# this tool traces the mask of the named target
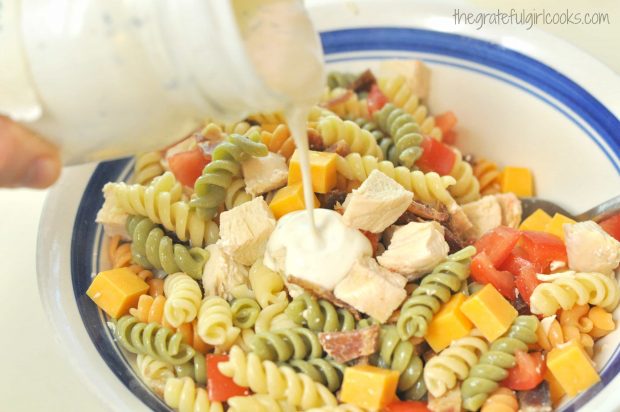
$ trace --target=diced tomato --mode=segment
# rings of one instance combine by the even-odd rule
[[[528,353],[524,351],[519,350],[515,353],[516,365],[512,368],[508,370],[508,377],[500,384],[514,390],[531,390],[540,384],[544,378],[546,370],[546,366],[541,352]]]
[[[620,241],[620,213],[616,213],[616,214],[600,222],[600,226],[608,233],[617,240]]]
[[[547,272],[552,261],[557,261],[568,262],[566,248],[563,241],[557,236],[545,232],[523,231],[521,238],[521,246],[527,255],[527,259],[534,264],[536,268],[542,269],[541,272]]]
[[[373,84],[367,97],[368,110],[371,115],[382,108],[388,101],[387,97],[382,93],[377,84]]]
[[[484,251],[475,256],[471,263],[471,275],[474,280],[480,283],[485,284],[490,283],[505,297],[513,301],[515,298],[515,282],[513,274],[507,271],[497,270],[490,259]]]
[[[373,255],[376,254],[379,242],[380,234],[369,232],[370,231],[361,230],[362,234],[364,234],[368,239],[370,241],[373,252]]]
[[[524,261],[523,265],[521,267],[518,275],[516,276],[515,281],[516,286],[523,300],[529,305],[530,303],[530,298],[535,288],[541,283],[537,276],[538,271],[533,267],[535,266],[528,261]]]
[[[486,233],[479,239],[475,243],[475,247],[478,253],[484,252],[490,259],[494,267],[500,267],[502,264],[510,254],[519,240],[520,236],[520,232],[518,230],[504,226],[500,226]]]
[[[207,354],[206,359],[207,387],[209,400],[214,401],[223,402],[234,396],[246,396],[250,394],[249,389],[239,386],[230,378],[221,373],[217,365],[221,362],[225,362],[229,359],[228,355]]]
[[[443,176],[450,174],[454,166],[456,159],[456,154],[449,146],[433,138],[425,137],[420,146],[423,150],[421,157],[416,161],[416,165],[424,172],[429,172],[433,171]]]
[[[196,180],[200,177],[205,166],[210,162],[211,158],[210,156],[204,154],[201,148],[197,147],[189,151],[178,153],[168,158],[168,163],[171,170],[179,182],[188,187],[193,187]]]
[[[452,111],[449,111],[436,116],[435,117],[435,122],[436,126],[440,128],[443,134],[445,134],[452,131],[458,120],[456,116]]]
[[[386,412],[430,412],[425,402],[415,401],[396,401],[386,406],[384,410]]]
[[[454,130],[449,131],[442,134],[442,141],[447,144],[451,145],[455,145],[457,141],[458,137],[458,133]]]

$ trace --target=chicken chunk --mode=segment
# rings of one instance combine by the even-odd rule
[[[220,243],[222,249],[232,256],[238,263],[249,266],[264,255],[267,242],[276,225],[276,221],[272,213],[267,204],[262,197],[257,197],[251,201],[240,205],[228,211],[223,212],[220,216],[220,234],[221,238]]]
[[[425,99],[428,97],[430,78],[430,71],[426,65],[422,62],[417,60],[391,60],[387,61],[382,61],[380,68],[380,77],[392,77],[400,75],[404,76],[414,95],[421,99]]]
[[[499,202],[495,196],[491,195],[483,197],[479,200],[462,205],[462,209],[472,224],[472,228],[465,233],[466,238],[473,240],[480,238],[485,233],[501,225],[502,223],[502,210]]]
[[[265,193],[272,190],[278,189],[286,185],[288,177],[288,167],[286,163],[286,159],[280,154],[270,152],[267,156],[261,157],[253,157],[247,160],[242,163],[242,169],[247,192],[255,196]]]
[[[592,221],[587,221],[574,224],[566,224],[562,227],[564,229],[569,268],[576,271],[583,272],[597,272],[605,274],[611,274],[614,269],[620,264],[620,243],[608,234],[596,223]]]
[[[248,270],[242,265],[234,261],[232,257],[226,253],[219,243],[210,245],[205,249],[211,254],[203,270],[202,282],[206,296],[220,296],[226,299],[232,299],[232,290],[241,285],[249,285]]]
[[[424,223],[412,222],[399,228],[395,231],[385,252],[377,258],[381,266],[406,276],[410,280],[415,279],[429,272],[447,257],[449,250],[449,246],[444,237],[444,228],[438,223],[433,221]]]
[[[373,170],[369,176],[358,189],[354,190],[347,198],[343,204],[344,208],[343,220],[348,226],[376,233],[381,232],[396,221],[407,209],[413,198],[413,193],[406,190],[394,180],[378,170]]]
[[[502,225],[507,226],[513,228],[517,228],[521,222],[522,216],[522,207],[521,202],[515,194],[511,192],[507,193],[497,194],[493,195],[498,202],[500,206],[502,215]]]
[[[359,311],[367,314],[383,323],[389,318],[393,311],[397,309],[406,297],[405,289],[406,279],[399,274],[388,270],[380,266],[373,258],[366,257],[357,260],[348,273],[336,286],[334,290],[335,297],[352,306]]]
[[[119,235],[126,240],[130,238],[126,228],[126,222],[129,215],[119,206],[112,183],[109,183],[104,186],[103,191],[105,199],[101,209],[98,212],[96,218],[96,222],[103,225],[104,232],[107,236],[111,237]]]

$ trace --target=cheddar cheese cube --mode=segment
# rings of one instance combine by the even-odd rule
[[[394,370],[390,370],[368,365],[359,365],[346,368],[344,375],[341,391],[340,398],[342,402],[352,404],[362,408],[373,410],[378,410],[395,400],[399,376],[399,372]]]
[[[552,221],[552,217],[543,210],[542,209],[538,209],[534,212],[523,221],[519,227],[520,230],[535,231],[545,231],[546,226]]]
[[[149,285],[141,279],[132,271],[127,268],[118,268],[111,270],[100,272],[94,279],[86,293],[97,305],[111,317],[116,319],[128,313],[129,309],[136,306],[140,296],[146,293],[149,289]]]
[[[305,205],[302,183],[298,183],[293,185],[282,188],[275,194],[269,206],[275,218],[277,219],[291,212],[304,209]],[[313,193],[314,205],[316,208],[320,205],[317,197]]]
[[[564,390],[560,384],[547,367],[545,373],[544,378],[547,382],[549,386],[550,398],[553,405],[557,405],[561,399],[565,394]]]
[[[572,340],[550,351],[547,357],[547,366],[553,377],[557,380],[564,391],[570,396],[574,396],[600,381],[600,377],[595,369],[591,360],[579,343],[575,340]]]
[[[563,215],[557,212],[553,217],[545,226],[544,231],[559,237],[564,241],[565,237],[563,227],[564,224],[573,224],[577,223],[576,221]]]
[[[333,189],[336,185],[337,178],[336,167],[337,159],[338,155],[336,153],[309,151],[309,159],[312,181],[313,191],[317,193],[326,193]],[[298,151],[296,150],[293,154],[290,160],[289,167],[288,184],[291,185],[302,181],[301,170]]]
[[[501,176],[501,191],[504,193],[511,192],[520,197],[530,197],[534,195],[533,180],[532,174],[529,169],[525,168],[508,166],[504,169]]]
[[[452,341],[468,335],[473,326],[470,320],[461,312],[461,306],[467,298],[462,293],[458,293],[451,298],[447,303],[443,305],[433,318],[428,327],[425,339],[436,354],[448,346]]]
[[[517,310],[501,295],[493,285],[487,284],[481,289],[466,300],[461,306],[461,311],[483,335],[490,343],[502,335],[507,331],[518,314]]]

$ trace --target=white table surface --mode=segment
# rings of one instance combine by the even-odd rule
[[[67,354],[49,338],[51,332],[39,298],[37,286],[35,260],[36,241],[39,218],[47,191],[0,189],[0,280],[0,370],[0,410],[20,411],[83,411],[96,412],[109,410],[81,382],[67,362]],[[587,2],[575,0],[545,1],[545,8],[550,11],[570,10],[576,12],[601,11],[609,13],[611,24],[596,26],[543,26],[542,28],[578,46],[620,73],[620,50],[617,46],[620,35],[620,2],[616,0],[592,0]],[[540,11],[542,2],[535,0],[502,0],[502,10],[513,8]],[[496,2],[491,0],[470,0],[462,2],[462,11],[473,5],[493,10],[497,8]]]

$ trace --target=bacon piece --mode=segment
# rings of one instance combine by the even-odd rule
[[[319,198],[321,208],[330,209],[334,209],[337,204],[342,204],[346,198],[348,193],[342,190],[333,190],[327,193],[318,195],[318,200]]]
[[[308,140],[309,144],[309,148],[310,150],[319,151],[324,151],[325,149],[323,140],[318,131],[312,128],[308,128],[307,131]]]
[[[415,215],[425,219],[438,221],[440,223],[448,221],[449,215],[444,205],[440,205],[438,208],[432,207],[423,203],[418,202],[414,200],[408,207],[407,211]]]
[[[319,341],[323,347],[324,350],[338,362],[343,363],[364,356],[370,355],[376,352],[378,348],[380,325],[373,325],[369,327],[357,330],[337,332],[322,332],[318,334]]]
[[[357,320],[361,319],[360,313],[354,308],[350,305],[335,297],[332,292],[321,287],[311,282],[292,276],[287,276],[287,282],[301,287],[311,294],[318,298],[327,300],[334,305],[348,310]]]
[[[350,84],[348,88],[357,92],[365,91],[369,91],[372,85],[376,83],[376,79],[374,75],[370,69],[368,69],[363,72]]]
[[[341,156],[345,157],[352,152],[351,151],[349,145],[343,140],[338,140],[338,141],[325,149],[326,152],[329,152],[336,153]]]

